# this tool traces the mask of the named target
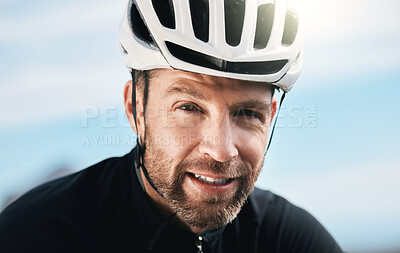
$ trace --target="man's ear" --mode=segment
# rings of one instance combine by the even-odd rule
[[[275,95],[272,97],[271,108],[270,122],[270,126],[272,124],[273,120],[274,117],[277,111],[277,97]]]
[[[125,111],[129,122],[131,127],[137,135],[139,135],[143,136],[144,132],[143,102],[142,99],[143,97],[136,87],[136,102],[135,100],[136,108],[136,117],[137,129],[136,127],[132,109],[132,81],[128,81],[125,85],[124,90],[124,101]]]

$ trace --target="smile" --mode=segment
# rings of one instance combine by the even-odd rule
[[[233,184],[235,180],[233,179],[235,178],[230,178],[217,175],[203,175],[191,172],[188,172],[188,175],[191,180],[190,180],[196,187],[197,188],[203,191],[214,194],[219,193],[221,193],[232,190]]]
[[[192,177],[193,176],[198,180],[202,182],[211,184],[216,185],[220,185],[228,183],[231,179],[227,178],[219,179],[205,176],[201,175],[195,174],[192,173]]]

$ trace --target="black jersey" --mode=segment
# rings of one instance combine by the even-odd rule
[[[117,253],[122,252],[200,252],[225,252],[229,253],[240,252],[306,252],[325,253],[342,252],[336,242],[320,223],[306,211],[293,205],[283,198],[268,191],[255,188],[235,220],[224,227],[200,236],[174,226],[160,216],[153,207],[138,181],[134,164],[136,152],[133,151],[123,157],[108,159],[81,171],[39,186],[25,194],[5,209],[0,215],[0,253],[50,252],[92,252],[96,253],[107,252]]]

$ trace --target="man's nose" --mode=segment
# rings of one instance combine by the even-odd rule
[[[221,162],[226,162],[238,156],[238,151],[235,145],[235,141],[234,132],[232,128],[231,122],[228,115],[227,116],[215,118],[210,120],[209,125],[204,127],[202,131],[202,139],[199,148],[200,153],[203,155],[209,156],[215,160]]]

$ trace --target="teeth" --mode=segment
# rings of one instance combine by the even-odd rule
[[[195,178],[199,180],[200,181],[201,181],[212,184],[224,184],[228,182],[230,180],[228,179],[218,179],[204,176],[200,175],[194,174]]]

